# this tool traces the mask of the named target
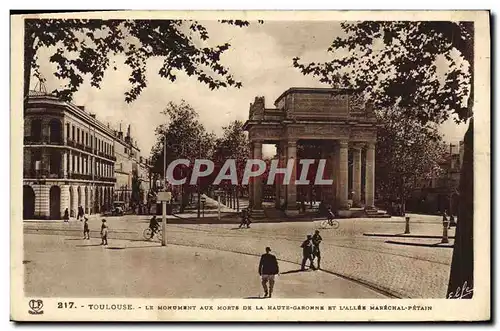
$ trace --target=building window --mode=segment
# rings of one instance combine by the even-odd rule
[[[66,125],[66,135],[67,139],[70,139],[70,125],[68,122]]]
[[[76,138],[77,143],[80,143],[80,130],[78,127],[76,131],[77,131],[77,140]]]
[[[86,131],[85,136],[85,145],[88,146],[88,134]]]
[[[41,140],[42,132],[42,121],[39,119],[33,119],[31,123],[31,133],[32,139],[36,140],[34,141],[39,141]]]
[[[94,137],[94,144],[93,148],[96,149],[97,147],[97,139],[98,138]]]

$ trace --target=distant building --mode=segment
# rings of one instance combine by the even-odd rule
[[[407,205],[407,209],[415,212],[440,213],[446,210],[450,213],[457,215],[459,199],[459,187],[461,167],[463,161],[464,147],[463,140],[457,144],[452,144],[448,145],[447,152],[440,165],[443,171],[440,175],[427,180],[420,181],[414,191],[411,199]]]
[[[61,100],[45,93],[31,91],[24,115],[23,209],[23,219],[61,219],[67,208],[71,218],[76,216],[80,205],[87,214],[101,213],[112,209],[113,201],[119,198],[130,202],[132,175],[133,170],[137,168],[145,179],[150,168],[141,164],[140,150],[130,136],[130,126],[126,137],[96,119],[95,115],[86,112],[84,108]],[[148,190],[149,186],[144,184],[144,189]]]

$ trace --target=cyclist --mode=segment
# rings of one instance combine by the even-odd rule
[[[333,226],[333,220],[335,217],[334,213],[332,211],[330,206],[329,206],[327,211],[328,223],[331,226]]]
[[[156,218],[156,214],[150,221],[149,227],[151,230],[151,238],[150,236],[151,240],[158,229],[159,225],[158,220]]]

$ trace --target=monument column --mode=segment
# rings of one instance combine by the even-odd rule
[[[275,208],[278,209],[280,208],[280,196],[282,180],[277,180],[282,178],[277,175],[276,174],[275,181]],[[276,144],[278,163],[278,168],[280,168],[283,166],[281,154],[282,152],[281,144],[279,143],[277,144]]]
[[[254,193],[253,188],[253,178],[250,178],[248,184],[248,193],[249,205],[248,205],[250,208],[253,207],[253,197]],[[251,141],[249,144],[249,159],[253,159],[253,144]]]
[[[337,197],[338,205],[339,209],[348,209],[348,142],[344,140],[341,141],[339,141],[338,156],[337,155],[338,163],[338,188]]]
[[[296,200],[297,196],[296,187],[295,181],[296,181],[297,157],[296,141],[287,141],[287,163],[289,160],[293,160],[293,169],[291,174],[290,179],[289,185],[287,185],[287,202],[286,209],[287,214],[298,214],[298,210],[296,204]]]
[[[356,207],[360,207],[361,203],[361,146],[355,145],[352,150],[353,154],[353,190],[354,194],[353,199],[353,205]]]
[[[254,177],[253,192],[254,192],[253,205],[253,209],[260,210],[262,209],[262,176],[257,176],[259,177]],[[259,141],[253,143],[253,158],[256,159],[262,159],[262,143]]]
[[[368,143],[367,147],[366,156],[366,162],[365,185],[365,208],[369,209],[373,209],[374,207],[375,171],[375,143]]]

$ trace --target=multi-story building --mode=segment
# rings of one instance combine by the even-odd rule
[[[117,201],[124,201],[128,208],[130,205],[132,193],[132,180],[134,171],[137,171],[137,166],[140,156],[139,157],[140,151],[131,135],[131,130],[129,125],[125,137],[120,126],[120,130],[115,132],[115,139],[116,143],[115,154],[116,158],[115,169],[116,180],[114,198]]]
[[[115,159],[115,140],[113,130],[97,120],[95,115],[87,113],[84,108],[60,100],[53,96],[38,92],[31,92],[24,116],[24,154],[23,177],[23,218],[28,219],[33,218],[60,219],[67,208],[71,217],[75,217],[80,205],[89,214],[103,212],[111,207],[114,188],[116,182],[114,169]]]
[[[458,144],[450,144],[440,166],[443,171],[440,174],[429,179],[420,181],[413,193],[412,198],[407,205],[407,209],[417,212],[440,213],[446,210],[450,213],[456,215],[458,210],[459,196],[458,190],[459,186],[461,167],[463,160],[464,146],[462,141]]]

